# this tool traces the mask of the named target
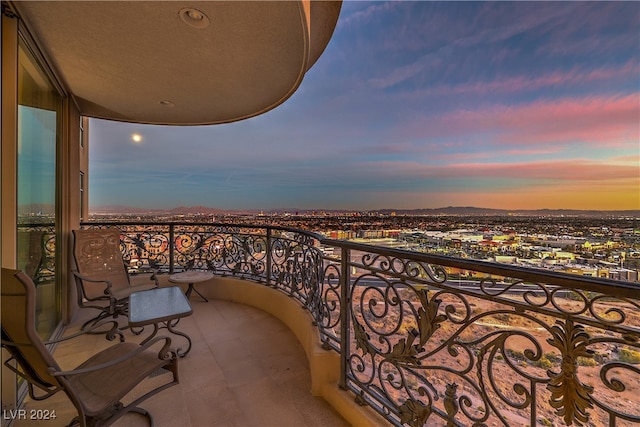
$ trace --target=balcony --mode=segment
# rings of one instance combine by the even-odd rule
[[[212,271],[217,277],[198,287],[212,303],[194,302],[195,315],[184,323],[194,335],[220,334],[228,338],[259,332],[230,350],[236,357],[224,356],[231,370],[253,383],[236,396],[250,407],[265,373],[247,358],[273,347],[273,337],[259,333],[266,318],[246,306],[256,307],[280,318],[300,344],[288,343],[286,349],[306,356],[311,394],[322,397],[344,417],[344,421],[324,406],[321,411],[335,423],[386,420],[392,425],[505,426],[562,425],[628,426],[640,423],[640,286],[636,284],[379,247],[327,239],[313,233],[281,227],[251,225],[178,223],[118,223],[86,223],[83,227],[119,226],[121,233],[122,252],[132,271],[149,266],[167,274],[195,268]],[[199,361],[202,352],[214,350],[223,339],[218,338],[203,349],[194,349],[181,366],[183,390],[200,390],[200,382],[220,379],[217,365]],[[174,411],[167,413],[162,394],[146,405],[155,413],[157,425],[170,425]],[[281,426],[298,414],[299,402],[282,411]],[[220,324],[220,318],[243,327],[235,333]],[[234,425],[232,421],[220,420],[220,425]],[[175,411],[197,411],[188,406]],[[189,376],[193,368],[202,375]],[[309,393],[303,399],[316,402]],[[278,393],[273,402],[284,400]]]
[[[223,300],[200,301],[195,296],[192,301],[194,315],[181,320],[176,329],[189,335],[193,341],[193,348],[179,364],[180,384],[165,391],[140,405],[151,412],[157,427],[170,426],[295,426],[340,427],[349,425],[324,399],[312,396],[309,368],[303,349],[291,331],[275,317],[253,307]],[[62,367],[71,369],[90,355],[113,344],[100,335],[85,335],[57,346],[54,354]],[[65,426],[77,413],[67,397],[61,393],[42,402],[27,401],[25,407],[28,415],[30,410],[55,411],[56,418],[52,420],[17,420],[13,426]],[[117,422],[115,426],[147,426],[146,420],[136,414],[129,414]],[[81,313],[65,331],[65,335],[77,332],[89,313]],[[125,331],[125,341],[138,342],[148,334],[137,336]],[[169,334],[177,348],[187,343],[178,336]],[[159,381],[163,381],[163,375],[146,381]]]

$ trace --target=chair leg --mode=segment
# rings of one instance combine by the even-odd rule
[[[111,314],[105,311],[103,311],[96,316],[95,317],[88,320],[81,326],[81,330],[84,331],[87,327],[96,325],[99,321],[112,316]]]
[[[150,413],[146,410],[142,408],[138,407],[133,407],[135,408],[131,408],[128,412],[132,412],[140,414],[146,417],[149,421],[149,423],[150,427],[153,427],[154,423],[153,418]]]
[[[153,427],[154,423],[152,415],[146,410],[137,406],[131,407],[125,407],[120,403],[111,409],[115,410],[109,415],[103,414],[97,417],[87,419],[87,427],[97,427],[110,426],[122,417],[130,413],[137,413],[147,418],[150,427]],[[79,417],[75,417],[67,427],[71,427],[73,423],[79,426],[83,425],[79,422]]]
[[[80,423],[79,416],[77,416],[73,418],[66,427],[80,426]]]

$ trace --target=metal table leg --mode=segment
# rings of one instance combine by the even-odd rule
[[[185,294],[189,300],[192,292],[194,292],[198,294],[205,302],[208,302],[208,299],[203,296],[194,286],[194,283],[190,283],[189,282],[187,292],[186,290]]]

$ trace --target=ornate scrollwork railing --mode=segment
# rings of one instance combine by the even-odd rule
[[[627,425],[640,422],[640,286],[605,280],[590,279],[487,263],[389,250],[343,242],[343,249],[350,256],[346,263],[350,286],[345,300],[349,301],[348,320],[351,325],[341,344],[345,361],[344,386],[356,393],[360,402],[374,407],[395,424],[465,426],[480,425]]]
[[[123,252],[132,269],[148,265],[165,272],[199,269],[259,282],[295,297],[312,315],[325,348],[340,352],[342,362],[340,386],[355,393],[357,402],[370,406],[396,425],[498,426],[553,425],[634,425],[640,422],[640,285],[483,262],[397,250],[326,239],[312,233],[282,227],[214,224],[116,224],[122,231]],[[330,246],[340,251],[340,255],[323,255],[321,247]]]
[[[20,223],[18,226],[18,267],[31,277],[36,285],[47,283],[53,283],[55,280],[55,261],[56,244],[55,225],[52,223]]]
[[[114,226],[120,229],[123,258],[132,274],[150,267],[161,273],[170,273],[191,270],[207,270],[221,276],[228,276],[257,281],[284,292],[299,301],[312,315],[316,322],[322,340],[335,349],[339,348],[336,330],[340,317],[335,302],[339,294],[339,285],[330,273],[325,283],[323,267],[323,256],[319,249],[319,237],[311,233],[280,227],[266,227],[245,225],[198,223],[85,223],[84,228]]]

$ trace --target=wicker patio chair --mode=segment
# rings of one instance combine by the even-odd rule
[[[133,284],[123,259],[120,247],[120,232],[118,228],[110,227],[102,229],[73,230],[74,240],[74,257],[76,268],[72,272],[76,281],[78,306],[84,308],[92,308],[100,310],[98,314],[83,325],[83,330],[87,325],[96,323],[101,319],[109,317],[115,318],[128,313],[128,300],[131,293],[138,291],[151,289],[159,286],[155,271],[151,271],[150,282]]]
[[[174,352],[170,351],[171,340],[167,337],[157,337],[142,346],[135,343],[119,342],[94,355],[71,371],[63,371],[45,344],[62,341],[77,337],[81,333],[46,343],[41,340],[36,330],[36,290],[32,280],[24,272],[2,268],[1,303],[2,346],[12,355],[5,363],[8,368],[27,381],[30,396],[36,400],[43,400],[60,391],[64,391],[78,411],[78,416],[68,425],[93,426],[108,426],[128,412],[140,413],[147,417],[152,426],[153,422],[150,413],[137,406],[143,401],[161,391],[178,383],[177,358]],[[161,381],[146,392],[131,393],[131,391],[153,373],[170,372],[170,379]],[[126,396],[134,400],[125,406],[121,401]],[[104,321],[117,327],[117,322],[113,320]]]

